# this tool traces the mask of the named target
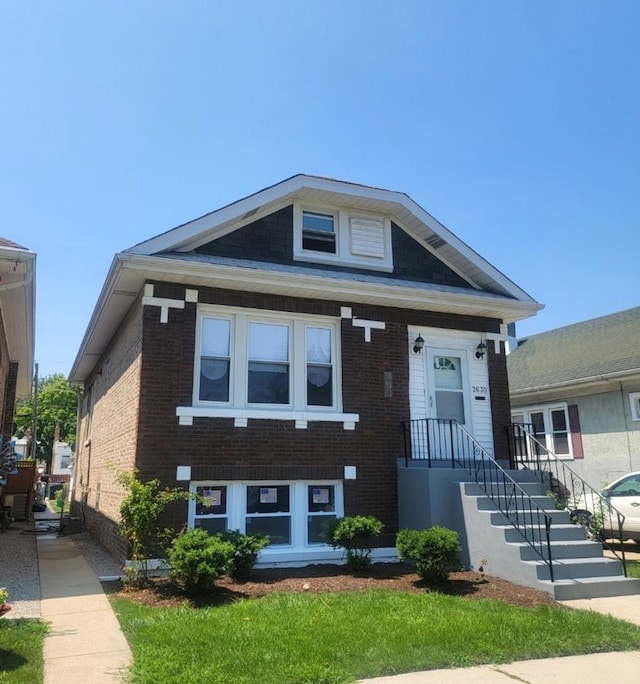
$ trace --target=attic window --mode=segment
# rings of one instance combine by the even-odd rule
[[[393,271],[391,228],[390,216],[332,205],[321,204],[303,205],[295,200],[293,219],[293,258],[298,261],[321,264],[341,265],[347,267],[356,267],[389,272]]]
[[[304,250],[308,250],[333,254],[336,254],[336,245],[335,218],[333,214],[326,214],[308,211],[302,211],[302,246]]]

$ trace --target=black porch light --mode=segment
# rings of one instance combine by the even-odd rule
[[[479,344],[477,345],[475,355],[477,359],[481,359],[484,358],[487,348],[486,344],[481,340]]]
[[[424,346],[424,340],[421,336],[420,333],[417,338],[414,340],[414,344],[413,349],[414,353],[419,354],[422,350]]]

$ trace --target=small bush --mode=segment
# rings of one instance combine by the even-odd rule
[[[327,537],[334,548],[340,547],[345,549],[347,567],[352,571],[363,571],[370,565],[370,557],[373,539],[383,531],[383,523],[373,516],[348,516],[333,520],[327,527]]]
[[[259,551],[269,544],[269,537],[260,533],[244,534],[237,530],[229,530],[216,536],[221,539],[232,544],[234,549],[234,552],[230,568],[230,575],[236,581],[246,581],[250,576],[258,557]]]
[[[234,548],[231,543],[210,535],[204,529],[192,529],[181,534],[174,540],[169,550],[169,561],[171,565],[170,578],[190,594],[204,594],[211,590],[215,581],[221,576],[225,574],[231,565],[234,554]]]
[[[461,569],[459,554],[461,549],[457,532],[441,526],[435,526],[429,529],[419,530],[404,529],[399,532],[396,539],[396,546],[399,556],[403,560],[409,560],[415,563],[417,573],[421,579],[430,582],[443,582],[447,580],[449,573]]]

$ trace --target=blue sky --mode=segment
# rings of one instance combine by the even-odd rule
[[[0,2],[0,234],[37,252],[37,359],[41,375],[69,372],[114,253],[295,174],[318,174],[405,192],[547,308],[518,327],[519,334],[530,334],[639,305],[640,205],[640,3],[635,1],[401,0],[284,1],[147,0]]]

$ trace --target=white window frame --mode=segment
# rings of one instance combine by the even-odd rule
[[[359,414],[343,413],[342,404],[340,329],[340,319],[302,314],[289,315],[279,312],[208,305],[199,305],[197,314],[192,406],[180,406],[175,410],[181,425],[191,425],[194,417],[233,417],[237,427],[245,427],[249,419],[295,420],[298,428],[306,428],[309,421],[321,421],[342,422],[344,429],[352,430],[359,419]],[[289,405],[248,403],[248,329],[251,322],[287,325],[289,329]],[[200,369],[203,321],[207,318],[218,318],[230,321],[230,350],[229,401],[208,401],[200,399]],[[333,401],[331,406],[307,405],[307,357],[306,334],[308,328],[322,328],[331,330],[331,362]]]
[[[631,412],[631,417],[632,421],[640,421],[640,392],[630,392],[629,395],[630,404]]]
[[[391,231],[391,217],[376,213],[345,208],[334,205],[319,205],[303,202],[294,202],[294,243],[293,256],[294,260],[322,264],[340,264],[350,267],[364,267],[368,269],[389,272],[393,272],[393,265]],[[358,217],[381,220],[383,224],[384,238],[384,254],[380,257],[352,253],[350,242],[350,219]],[[330,253],[303,249],[303,239],[302,218],[303,212],[311,212],[334,216],[335,248],[335,253]]]
[[[518,415],[524,415],[524,424],[531,425],[531,419],[530,417],[532,413],[543,413],[543,417],[545,429],[545,441],[543,445],[551,452],[555,453],[553,446],[553,438],[552,411],[560,410],[564,411],[567,429],[568,454],[555,454],[558,459],[565,460],[574,460],[573,450],[571,426],[569,417],[568,404],[561,402],[560,403],[544,404],[532,406],[512,408],[511,414],[512,419]],[[546,457],[546,454],[542,454],[541,457]],[[534,456],[529,453],[529,457]]]
[[[308,541],[308,486],[333,486],[335,499],[335,517],[340,518],[344,516],[344,497],[343,482],[339,480],[323,480],[293,481],[289,480],[227,481],[201,480],[203,481],[191,481],[189,489],[193,496],[197,487],[226,487],[226,500],[227,506],[226,517],[229,530],[237,530],[246,534],[246,518],[257,515],[246,513],[247,495],[247,486],[289,486],[290,520],[291,543],[268,546],[262,553],[268,556],[297,551],[326,550],[332,547],[328,544]],[[196,520],[196,501],[192,495],[188,505],[188,529],[194,529]],[[209,516],[197,516],[197,519],[220,518],[219,514]]]

